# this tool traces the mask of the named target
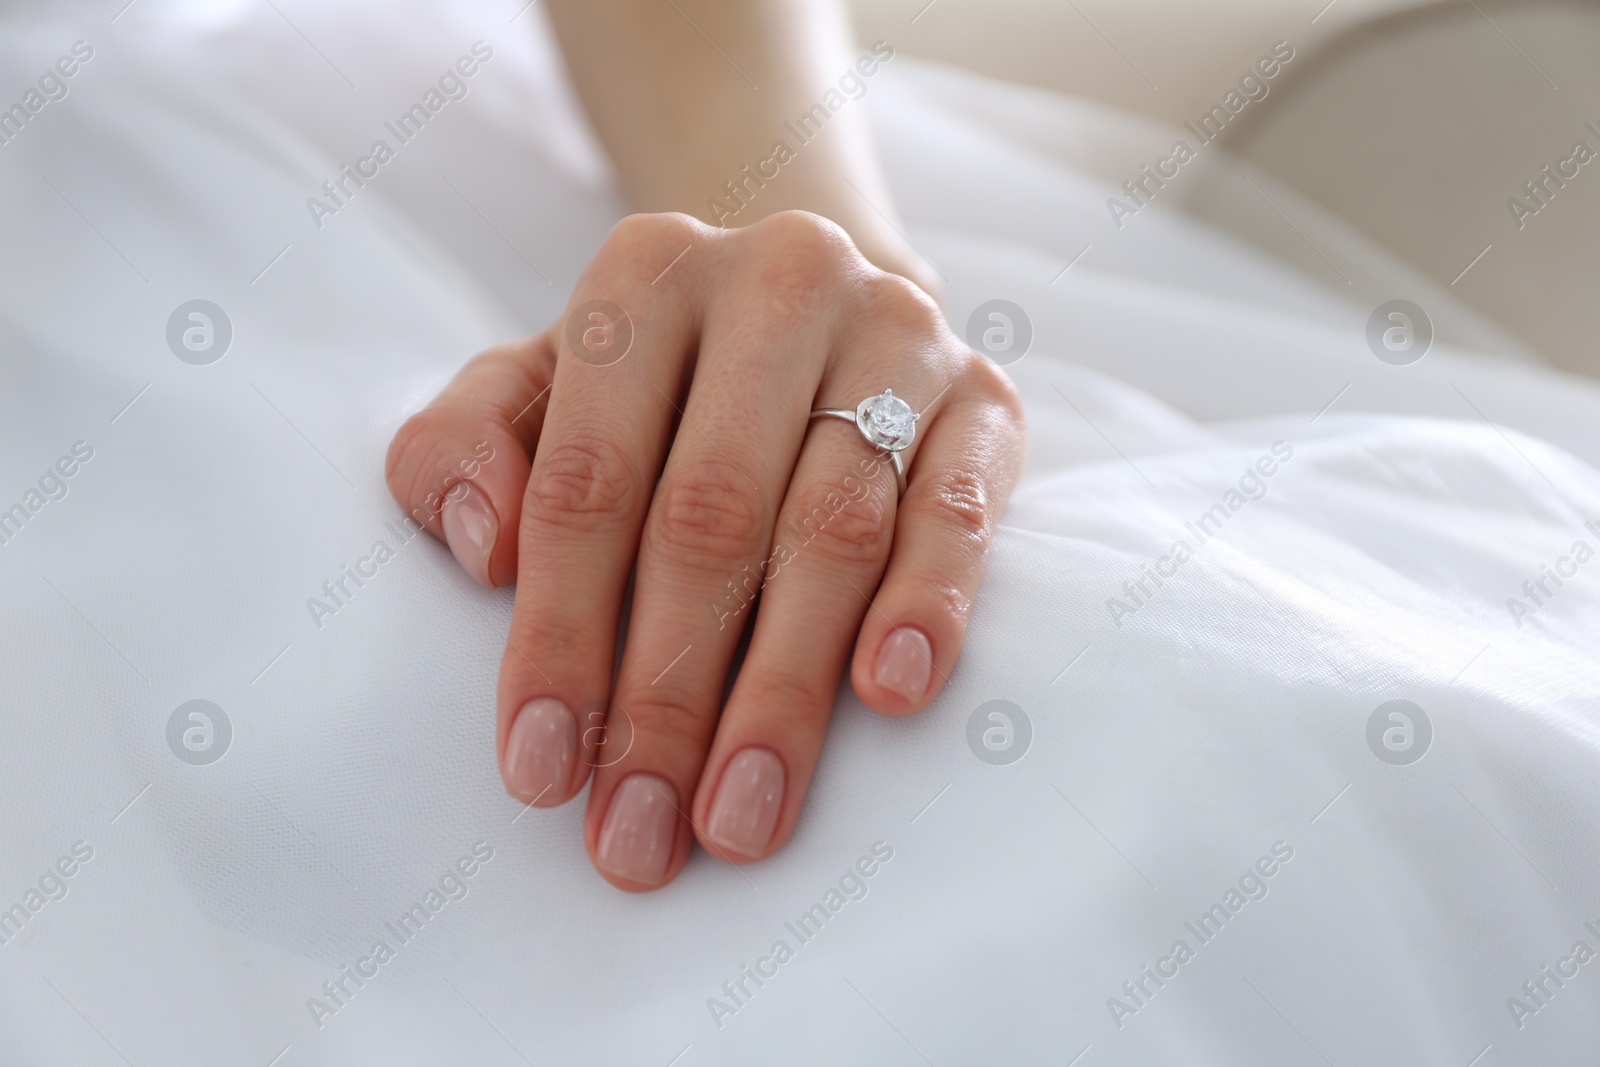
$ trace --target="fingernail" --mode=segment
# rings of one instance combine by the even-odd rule
[[[509,792],[526,803],[553,806],[564,801],[577,753],[577,725],[574,715],[560,700],[541,698],[529,702],[517,713],[508,736],[504,764],[504,779]]]
[[[739,752],[726,766],[708,819],[706,834],[713,842],[731,852],[752,857],[761,855],[769,844],[782,807],[786,774],[781,760],[769,749],[750,747]]]
[[[489,575],[489,561],[498,531],[498,519],[487,497],[469,482],[460,482],[452,486],[442,510],[441,517],[447,544],[458,561],[468,574],[481,584],[492,587]]]
[[[931,645],[928,638],[920,630],[902,627],[892,631],[880,647],[873,677],[877,684],[899,694],[912,703],[919,702],[927,690],[931,674]]]
[[[614,876],[645,885],[658,885],[663,881],[674,846],[678,816],[676,791],[670,783],[655,775],[638,773],[627,777],[613,793],[605,822],[600,835],[596,859],[599,866]]]

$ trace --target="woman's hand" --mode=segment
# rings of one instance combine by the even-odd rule
[[[497,747],[507,791],[523,802],[549,808],[573,798],[595,768],[585,824],[586,847],[597,870],[620,889],[652,890],[677,876],[696,837],[713,854],[735,862],[764,858],[787,840],[797,820],[848,659],[855,692],[872,709],[895,716],[925,708],[953,670],[995,522],[1020,470],[1024,442],[1021,408],[1007,378],[956,340],[933,301],[909,281],[871,266],[841,229],[816,215],[786,211],[739,230],[716,230],[682,214],[634,215],[619,223],[581,277],[564,317],[541,335],[482,353],[394,437],[386,471],[392,492],[485,585],[518,584],[497,696]],[[900,498],[891,461],[845,420],[809,417],[814,408],[849,408],[889,388],[920,415],[904,459],[909,487]],[[731,693],[726,686],[742,633],[754,627]],[[635,581],[620,668],[616,648],[631,575]]]

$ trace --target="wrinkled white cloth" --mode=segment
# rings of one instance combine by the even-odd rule
[[[697,853],[674,885],[643,897],[612,891],[588,867],[577,804],[526,813],[502,792],[492,757],[493,690],[513,593],[478,590],[429,537],[403,540],[380,470],[389,435],[476,349],[545,326],[622,207],[567,88],[538,11],[366,5],[142,4],[4,17],[2,92],[19,101],[82,39],[93,52],[0,150],[0,508],[24,508],[0,549],[0,802],[0,1065],[197,1064],[1350,1064],[1570,1063],[1600,1045],[1590,953],[1600,950],[1598,632],[1600,390],[1529,362],[1442,343],[1413,366],[1389,366],[1367,349],[1364,287],[1406,272],[1258,174],[1253,178],[1350,280],[1303,276],[1158,204],[1115,230],[1084,152],[1147,128],[1093,108],[894,59],[866,93],[912,239],[950,280],[949,317],[959,333],[984,300],[1011,299],[1032,321],[1032,351],[1009,367],[1029,405],[1030,468],[999,533],[961,663],[931,710],[903,721],[874,717],[844,689],[798,832],[779,856],[739,870]],[[306,203],[481,40],[494,51],[452,99],[319,229]],[[225,357],[202,367],[175,357],[167,320],[196,298],[222,308],[232,333]],[[380,540],[394,555],[319,629],[306,601]],[[1411,278],[1444,337],[1494,339],[1493,331]]]

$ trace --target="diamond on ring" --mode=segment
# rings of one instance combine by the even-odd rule
[[[907,448],[913,439],[917,416],[905,401],[893,395],[892,389],[886,389],[882,394],[869,397],[861,402],[856,411],[857,425],[867,440],[876,447],[889,452],[897,452]]]

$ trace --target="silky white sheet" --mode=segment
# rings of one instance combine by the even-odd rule
[[[0,153],[4,254],[0,256],[0,508],[24,502],[49,469],[73,470],[0,550],[5,640],[0,643],[0,906],[25,912],[0,949],[0,1064],[1081,1064],[1572,1063],[1600,1044],[1588,952],[1600,948],[1596,562],[1573,563],[1574,541],[1600,548],[1600,392],[1530,363],[1443,345],[1407,368],[1380,363],[1365,346],[1366,305],[1347,294],[1406,273],[1259,175],[1252,178],[1351,281],[1303,276],[1158,206],[1114,230],[1085,152],[1140,127],[1100,111],[894,59],[866,95],[914,241],[949,277],[952,324],[996,296],[1022,305],[1036,333],[1031,353],[1011,367],[1030,408],[1030,470],[999,535],[962,662],[933,709],[908,721],[876,718],[844,691],[798,834],[773,860],[738,870],[698,854],[673,886],[645,897],[614,892],[588,868],[578,805],[525,813],[502,793],[492,759],[492,692],[512,595],[477,590],[428,537],[401,542],[380,469],[389,434],[477,348],[546,324],[620,208],[534,11],[359,4],[195,6],[145,0],[121,14],[75,6],[3,25],[4,91],[17,97],[80,39],[94,54]],[[479,39],[495,51],[456,100],[320,230],[304,203]],[[168,316],[197,297],[224,308],[234,336],[220,362],[194,367],[168,349]],[[222,759],[194,766],[169,747],[168,720],[188,700],[214,701],[232,727]],[[1432,727],[1419,762],[1386,763],[1368,741],[1369,719],[1388,700],[1413,701]],[[983,761],[967,739],[975,710],[1010,700],[1032,726],[1025,756],[1006,766]],[[305,601],[381,538],[396,556],[319,630]],[[1506,603],[1563,558],[1575,573],[1518,626]],[[1444,336],[1494,338],[1494,332],[1413,279]],[[337,999],[323,991],[383,941],[389,958]],[[433,911],[417,935],[392,929],[414,903]],[[819,903],[827,921],[805,941],[790,927]],[[1221,532],[1203,540],[1187,527],[1218,504]],[[1220,934],[1191,928],[1216,904]]]

